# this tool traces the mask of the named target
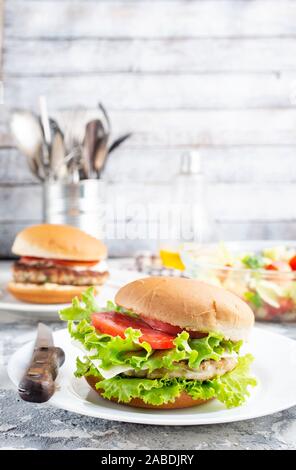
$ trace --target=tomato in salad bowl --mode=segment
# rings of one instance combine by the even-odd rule
[[[185,272],[187,276],[208,282],[233,292],[248,302],[253,310],[257,320],[280,322],[296,322],[296,241],[253,241],[249,242],[232,242],[204,245],[186,244],[179,253],[185,268]]]

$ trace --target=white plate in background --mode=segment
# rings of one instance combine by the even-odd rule
[[[255,327],[248,348],[255,358],[252,370],[258,381],[257,387],[251,389],[251,395],[245,404],[239,408],[226,409],[222,404],[215,400],[201,406],[177,410],[148,410],[121,405],[105,400],[96,394],[88,385],[84,379],[77,379],[72,375],[75,368],[75,359],[79,351],[71,343],[69,335],[66,329],[61,330],[54,333],[55,345],[64,348],[66,359],[57,379],[57,390],[49,402],[53,406],[83,415],[110,420],[137,423],[159,425],[198,425],[233,422],[265,416],[288,408],[296,405],[296,341],[280,335]],[[11,358],[8,365],[8,374],[13,383],[17,386],[31,357],[33,346],[33,341],[19,348]]]

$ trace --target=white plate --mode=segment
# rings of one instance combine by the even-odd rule
[[[19,315],[31,318],[50,319],[58,318],[57,311],[69,305],[67,304],[32,304],[19,301],[12,296],[6,289],[7,284],[11,278],[11,272],[7,269],[1,272],[0,285],[1,296],[0,299],[0,312],[12,312]],[[98,296],[98,302],[100,306],[104,306],[107,300],[112,300],[118,289],[123,285],[134,280],[146,276],[136,271],[122,270],[112,268],[109,269],[110,277],[107,282],[103,287],[101,292]]]
[[[254,356],[255,360],[252,371],[257,378],[259,383],[257,387],[252,390],[251,395],[246,404],[238,408],[225,409],[223,405],[215,400],[201,406],[178,410],[145,410],[116,404],[101,398],[89,387],[84,379],[77,379],[72,375],[75,368],[75,359],[79,350],[72,345],[67,330],[61,330],[54,333],[55,345],[63,348],[66,355],[66,361],[60,371],[57,381],[58,388],[49,403],[56,407],[83,415],[110,420],[137,423],[160,425],[199,425],[240,421],[267,415],[286,409],[296,404],[296,342],[283,336],[265,331],[259,328],[255,328],[248,348]],[[11,358],[8,365],[8,375],[16,387],[32,354],[33,341],[20,348]]]

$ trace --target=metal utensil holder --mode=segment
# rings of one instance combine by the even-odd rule
[[[43,219],[45,223],[66,224],[75,226],[98,238],[103,238],[105,218],[105,198],[106,192],[105,183],[100,180],[94,180],[90,179],[80,181],[76,183],[50,182],[43,183]]]

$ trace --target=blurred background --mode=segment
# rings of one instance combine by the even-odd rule
[[[168,187],[172,188],[177,174],[180,170],[180,159],[184,152],[199,152],[203,174],[207,184],[207,207],[215,239],[294,239],[296,234],[295,188],[296,172],[296,2],[289,0],[60,0],[7,0],[0,2],[3,98],[0,108],[0,257],[8,257],[13,238],[24,226],[42,221],[42,184],[30,171],[26,159],[17,147],[9,126],[14,109],[23,109],[38,112],[38,96],[46,96],[49,114],[81,108],[94,109],[102,101],[111,121],[114,138],[129,133],[133,134],[110,157],[100,179],[107,185],[109,197],[115,194],[137,200],[153,198],[153,202],[162,201]],[[111,256],[130,255],[135,249],[147,247],[148,242],[115,239],[108,242]]]

